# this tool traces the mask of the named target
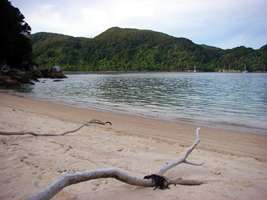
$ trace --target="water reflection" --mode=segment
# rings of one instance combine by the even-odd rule
[[[33,85],[29,84],[25,84],[23,85],[17,89],[18,92],[29,93],[31,93],[33,91],[34,87]]]
[[[131,112],[139,114],[170,119],[180,119],[200,121],[213,122],[224,124],[234,124],[240,126],[245,126],[256,127],[262,129],[267,129],[267,74],[232,74],[210,73],[143,73],[141,74],[122,74],[96,75],[92,74],[80,75],[69,75],[69,78],[61,82],[55,82],[48,80],[44,83],[41,82],[32,87],[25,88],[23,92],[28,92],[33,96],[64,101],[85,106],[92,106],[105,109]]]

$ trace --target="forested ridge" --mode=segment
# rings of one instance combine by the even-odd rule
[[[126,28],[113,27],[93,38],[74,37],[60,34],[40,32],[31,35],[33,47],[33,59],[41,68],[50,67],[54,65],[61,65],[65,70],[84,71],[191,71],[196,65],[197,71],[241,71],[245,70],[250,71],[267,71],[267,45],[264,46],[257,50],[243,46],[225,50],[218,48],[205,45],[199,45],[186,38],[178,38],[162,33],[149,30],[130,29]]]

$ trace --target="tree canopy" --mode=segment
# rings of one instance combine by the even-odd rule
[[[267,54],[266,47],[256,50],[251,48],[241,47],[225,50],[218,48],[205,45],[199,45],[186,38],[178,38],[162,33],[149,30],[127,29],[117,27],[113,27],[102,33],[94,38],[89,38],[73,37],[59,34],[49,33],[37,33],[32,35],[34,61],[44,67],[56,65],[61,65],[66,70],[95,71],[186,71],[193,70],[195,65],[198,71],[241,71],[245,69],[249,71],[266,71],[267,61],[266,62]]]
[[[31,30],[30,26],[24,20],[25,18],[18,8],[14,7],[8,0],[0,0],[0,25],[1,29],[0,34],[0,42],[1,46],[0,51],[0,65],[7,65],[13,68],[28,69],[32,61],[32,46],[30,38],[30,34]]]

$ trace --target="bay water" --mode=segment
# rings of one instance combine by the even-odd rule
[[[183,121],[203,125],[227,128],[234,128],[267,134],[267,74],[257,73],[123,73],[119,74],[69,74],[67,79],[59,82],[55,82],[51,79],[44,79],[32,86],[25,87],[19,91],[31,96],[56,101],[61,101],[77,106],[93,108],[126,113],[147,117],[178,121]]]

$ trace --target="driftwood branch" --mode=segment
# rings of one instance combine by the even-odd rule
[[[152,187],[155,185],[154,184],[151,180],[145,179],[138,177],[129,175],[126,171],[116,168],[106,168],[104,169],[99,169],[94,171],[76,172],[78,173],[69,174],[65,174],[46,187],[43,191],[32,197],[28,200],[49,200],[64,188],[71,185],[95,179],[106,178],[113,178],[125,183],[132,185],[146,187]],[[169,185],[173,184],[188,185],[199,185],[203,183],[203,182],[195,180],[184,180],[180,178],[173,180],[169,180]]]
[[[32,200],[49,200],[64,188],[71,185],[95,179],[104,178],[113,178],[128,184],[137,186],[148,187],[155,187],[155,182],[150,179],[145,179],[141,177],[132,176],[123,170],[116,168],[106,168],[104,169],[99,169],[94,171],[90,171],[78,172],[70,174],[64,174],[56,180],[51,184],[47,186],[44,190],[29,199]],[[181,163],[187,163],[186,159],[200,141],[199,136],[199,127],[196,130],[196,139],[192,146],[191,146],[183,153],[181,158],[176,161],[169,162],[168,164],[163,165],[159,171],[159,175],[161,175],[170,169],[176,166]],[[172,180],[168,179],[168,185],[174,184],[185,185],[200,185],[204,183],[203,181],[193,180],[184,180],[180,178]]]
[[[92,124],[96,124],[105,125],[107,124],[112,125],[112,123],[107,121],[108,122],[103,122],[99,120],[93,119],[94,120],[90,120],[90,121],[83,124],[77,128],[72,130],[57,134],[49,133],[44,134],[40,134],[33,132],[11,132],[1,131],[0,129],[0,135],[7,136],[18,135],[16,136],[23,135],[30,135],[38,137],[39,136],[64,136],[68,134],[76,132],[83,128],[83,127],[88,126]]]
[[[200,142],[199,133],[200,128],[197,128],[196,131],[196,138],[193,144],[188,148],[184,151],[178,159],[178,160],[166,162],[160,169],[158,173],[159,175],[163,175],[165,173],[170,169],[182,163],[194,165],[202,165],[202,162],[201,164],[197,164],[190,162],[186,160],[190,154],[198,144]]]
[[[204,162],[200,163],[197,163],[190,161],[185,160],[184,163],[187,164],[195,166],[200,166],[204,164]]]

